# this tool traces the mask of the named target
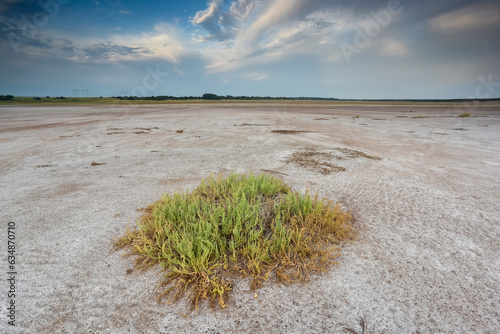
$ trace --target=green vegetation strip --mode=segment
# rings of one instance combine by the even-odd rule
[[[198,302],[204,299],[209,300],[211,308],[225,307],[233,286],[232,279],[239,277],[252,277],[251,289],[257,289],[272,276],[279,283],[307,282],[311,272],[321,272],[326,270],[340,253],[339,246],[344,242],[355,238],[351,214],[329,200],[295,192],[280,179],[266,174],[256,175],[252,174],[244,175],[233,173],[226,177],[208,177],[193,191],[168,194],[147,208],[139,221],[137,229],[128,228],[124,235],[113,243],[116,249],[129,248],[128,255],[137,255],[136,267],[143,269],[158,264],[165,269],[164,280],[159,284],[160,292],[159,300],[165,298],[172,303],[186,297],[190,299],[192,309],[198,310]]]

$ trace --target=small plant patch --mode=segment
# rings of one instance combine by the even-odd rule
[[[462,113],[458,116],[461,117],[471,117],[471,114],[469,113]]]
[[[233,287],[233,278],[252,277],[251,289],[259,289],[271,276],[279,283],[289,284],[308,281],[310,273],[326,271],[340,253],[339,248],[342,243],[355,238],[351,214],[343,209],[338,203],[294,191],[280,179],[267,174],[233,174],[207,178],[193,191],[168,194],[145,209],[136,229],[127,228],[125,234],[114,242],[115,249],[128,248],[128,255],[137,255],[135,264],[137,268],[145,269],[158,264],[166,270],[159,286],[160,291],[159,300],[166,298],[169,303],[177,301],[185,297],[189,298],[192,309],[198,310],[198,302],[207,299],[211,308],[225,307]]]
[[[334,148],[327,151],[318,151],[312,147],[303,151],[295,152],[288,157],[286,161],[288,163],[293,163],[301,167],[326,175],[336,172],[341,172],[346,171],[346,168],[338,165],[339,162],[351,159],[363,158],[373,160],[381,160],[381,158],[376,156],[372,156],[360,151],[347,148]]]
[[[287,162],[291,162],[305,168],[311,169],[325,175],[329,174],[333,172],[341,172],[347,170],[344,167],[336,165],[328,161],[337,159],[335,158],[337,157],[330,153],[324,152],[320,152],[313,150],[307,150],[309,151],[297,152],[293,153],[287,160]]]

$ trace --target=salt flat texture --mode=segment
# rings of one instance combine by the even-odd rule
[[[209,104],[117,106],[0,107],[0,191],[2,230],[2,268],[7,268],[7,221],[16,222],[17,264],[17,327],[7,326],[6,307],[7,282],[2,283],[0,333],[345,333],[344,327],[362,333],[361,318],[365,319],[368,333],[500,333],[500,105],[488,103],[465,110],[444,104],[405,105],[343,104],[261,104]],[[344,248],[340,263],[323,275],[314,277],[307,285],[282,286],[268,283],[254,295],[247,281],[237,283],[227,309],[213,313],[203,303],[199,315],[188,314],[186,301],[171,305],[157,304],[155,290],[160,277],[156,270],[127,273],[134,261],[112,250],[111,239],[122,234],[128,224],[135,225],[141,209],[159,198],[163,193],[192,188],[213,172],[273,172],[301,192],[307,189],[338,201],[353,212],[360,239]],[[341,166],[345,171],[323,170],[317,166]],[[463,111],[473,114],[468,118],[456,117]],[[369,159],[356,151],[382,160]]]

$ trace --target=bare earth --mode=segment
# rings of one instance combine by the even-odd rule
[[[500,105],[484,103],[471,109],[465,106],[454,110],[452,105],[294,104],[261,104],[209,104],[117,106],[0,107],[0,169],[3,272],[7,273],[7,222],[16,222],[17,259],[16,328],[7,325],[7,281],[2,279],[0,333],[346,333],[347,328],[362,334],[362,317],[369,333],[500,333]],[[127,273],[134,261],[112,250],[111,239],[122,234],[128,224],[135,225],[141,209],[159,198],[163,193],[192,188],[211,173],[229,171],[274,173],[298,190],[308,190],[342,203],[355,216],[359,239],[343,248],[339,264],[304,285],[282,286],[269,282],[256,293],[250,290],[248,281],[237,282],[228,308],[213,314],[204,304],[197,316],[189,312],[187,303],[157,304],[155,290],[160,277],[157,270]],[[456,117],[463,111],[473,114],[468,118]]]

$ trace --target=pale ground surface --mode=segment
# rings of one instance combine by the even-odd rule
[[[225,104],[221,105],[166,105],[70,107],[0,107],[0,189],[2,232],[2,270],[6,273],[6,226],[8,221],[16,221],[17,263],[17,328],[6,326],[6,280],[1,285],[0,333],[343,333],[346,326],[361,334],[360,319],[365,317],[368,333],[500,333],[500,106],[491,104],[455,110],[437,105],[417,106]],[[281,286],[267,283],[255,298],[247,282],[237,283],[228,308],[215,314],[203,307],[198,316],[186,314],[187,302],[170,305],[156,303],[155,288],[160,276],[156,270],[126,274],[134,260],[111,250],[111,239],[122,234],[128,224],[134,225],[140,214],[136,210],[157,200],[164,192],[192,188],[211,173],[224,171],[255,172],[262,170],[275,171],[298,190],[309,189],[343,204],[353,212],[360,235],[359,240],[343,248],[341,262],[328,273],[314,277],[308,285]],[[316,151],[319,162],[342,165],[347,170],[324,175],[316,169],[285,162],[292,153]],[[342,154],[334,148],[350,148],[383,158],[377,161],[364,158],[335,159]],[[283,129],[310,131],[288,135],[270,132]],[[464,110],[473,113],[473,118],[455,117]],[[106,164],[91,167],[92,161]]]

